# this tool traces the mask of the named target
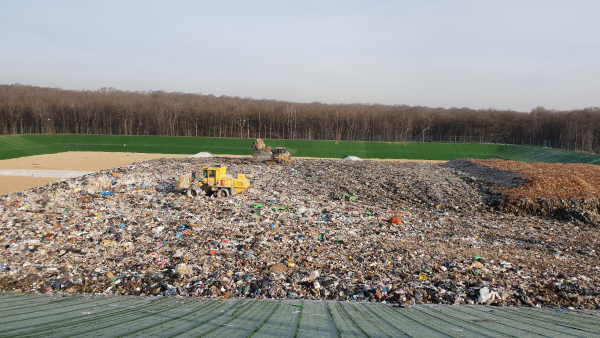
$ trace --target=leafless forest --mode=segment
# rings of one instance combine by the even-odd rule
[[[95,91],[76,91],[20,85],[0,85],[0,134],[70,133],[93,134],[150,135],[253,138],[350,140],[377,141],[478,142],[545,145],[550,147],[600,153],[600,107],[563,111],[548,110],[539,106],[528,113],[507,110],[456,108],[448,109],[401,105],[297,103],[270,100],[157,91],[147,92],[131,92],[105,88]]]

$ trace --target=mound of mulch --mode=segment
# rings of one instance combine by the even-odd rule
[[[514,172],[525,179],[521,187],[505,187],[493,186],[494,191],[502,193],[502,199],[497,203],[500,209],[518,214],[527,214],[564,217],[587,224],[600,225],[600,166],[589,164],[537,163],[528,163],[495,159],[486,160],[468,159],[469,162],[503,172]]]

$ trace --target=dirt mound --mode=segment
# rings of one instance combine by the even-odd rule
[[[496,187],[511,188],[517,188],[522,186],[525,180],[520,174],[512,171],[495,169],[485,165],[462,159],[458,159],[449,162],[444,165],[446,167],[458,170],[479,180],[483,180],[491,184]]]
[[[588,164],[536,163],[526,163],[515,161],[508,161],[499,159],[481,160],[470,159],[471,164],[488,167],[496,172],[509,172],[525,178],[523,185],[518,187],[509,187],[497,185],[493,189],[503,194],[497,205],[500,209],[520,215],[529,214],[564,218],[585,224],[600,225],[600,166]]]
[[[493,204],[495,198],[489,188],[478,183],[466,175],[447,170],[439,164],[425,163],[384,163],[375,161],[345,162],[324,161],[316,162],[317,166],[304,165],[298,166],[300,175],[309,181],[314,182],[320,191],[327,192],[331,200],[339,200],[345,197],[356,197],[374,204],[389,203],[393,205],[399,202],[419,204],[423,206],[440,210],[470,210],[475,207]]]

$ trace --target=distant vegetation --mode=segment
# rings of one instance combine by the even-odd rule
[[[70,134],[148,135],[247,138],[372,141],[413,141],[501,143],[512,144],[534,144],[579,151],[600,153],[600,107],[566,111],[549,110],[539,107],[528,113],[507,110],[456,108],[448,109],[401,105],[298,103],[281,101],[182,93],[150,92],[130,92],[104,88],[96,91],[75,91],[19,85],[0,85],[0,134]]]
[[[363,158],[398,159],[449,160],[460,158],[472,158],[485,159],[496,157],[527,162],[552,162],[600,164],[600,155],[587,154],[535,147],[492,144],[419,143],[368,142],[354,141],[294,140],[266,140],[267,145],[278,147],[288,147],[293,157],[338,158],[353,155]],[[142,153],[191,154],[204,151],[214,154],[251,155],[252,139],[155,136],[80,135],[71,134],[48,134],[44,135],[22,135],[0,136],[0,159],[5,159],[70,151],[136,152]]]

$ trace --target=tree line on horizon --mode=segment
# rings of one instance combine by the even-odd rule
[[[510,110],[455,108],[436,108],[402,105],[298,103],[284,101],[159,91],[141,92],[123,91],[112,88],[76,91],[16,84],[0,86],[0,135],[65,133],[72,134],[144,135],[285,139],[338,140],[404,142],[409,141],[505,143],[510,144],[536,144],[579,151],[600,153],[600,107],[559,111],[538,107],[529,112],[518,112]]]

